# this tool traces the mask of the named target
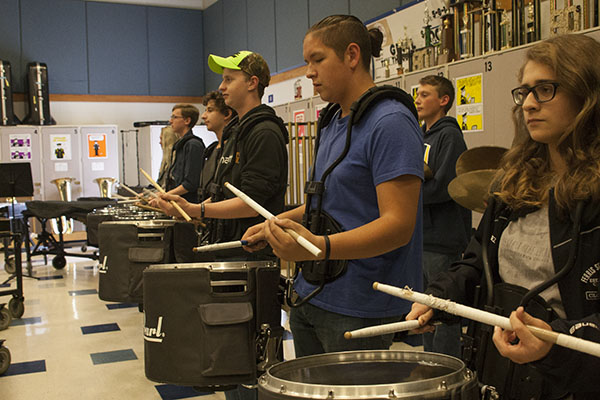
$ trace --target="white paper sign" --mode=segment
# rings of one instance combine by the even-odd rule
[[[64,172],[68,171],[68,163],[64,163],[56,162],[58,163],[54,163],[54,166],[55,172]]]

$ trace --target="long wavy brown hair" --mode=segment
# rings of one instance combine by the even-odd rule
[[[540,207],[547,202],[550,188],[554,187],[554,196],[560,208],[564,211],[572,209],[577,201],[588,199],[600,201],[600,43],[590,37],[579,34],[571,34],[552,38],[535,45],[526,52],[526,60],[517,77],[522,80],[524,67],[527,62],[532,61],[548,66],[554,71],[560,90],[564,90],[580,110],[573,121],[562,135],[558,145],[558,152],[565,161],[568,167],[566,172],[558,175],[552,170],[547,145],[533,140],[529,134],[524,118],[522,106],[513,107],[513,121],[515,125],[515,135],[511,149],[505,154],[496,178],[494,194],[515,209],[530,206]]]

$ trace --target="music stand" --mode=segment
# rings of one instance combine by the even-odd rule
[[[9,216],[10,229],[11,233],[14,233],[14,229],[13,224],[16,217],[15,208],[16,197],[32,197],[34,193],[33,181],[30,163],[27,162],[23,163],[0,163],[0,198],[7,197],[11,198],[11,205],[12,217]],[[31,275],[31,269],[26,276],[37,279]],[[25,240],[29,240],[29,238],[22,238]]]

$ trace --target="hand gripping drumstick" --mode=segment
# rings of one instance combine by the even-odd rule
[[[493,326],[498,326],[506,330],[513,330],[509,318],[456,303],[449,300],[440,299],[433,296],[413,291],[375,282],[373,286],[374,289],[388,294],[425,305],[445,312],[463,317],[482,323]],[[600,343],[582,339],[565,334],[539,328],[531,325],[526,325],[533,335],[544,341],[552,343],[574,350],[600,357]]]
[[[140,171],[157,190],[165,195],[166,191],[152,179],[150,175],[141,168],[140,167]],[[184,218],[187,222],[189,222],[193,219],[173,200],[169,201],[173,206]]]
[[[225,187],[229,189],[233,193],[242,200],[249,206],[266,219],[271,219],[276,217],[247,195],[229,183],[225,182]],[[312,243],[305,238],[301,236],[293,230],[288,228],[283,228],[285,232],[294,238],[297,242],[299,244],[315,256],[318,257],[322,254],[321,250]]]
[[[347,339],[361,338],[368,337],[383,335],[391,333],[400,332],[406,331],[418,328],[420,326],[418,320],[411,320],[407,321],[404,321],[363,328],[357,330],[345,332],[344,337]]]

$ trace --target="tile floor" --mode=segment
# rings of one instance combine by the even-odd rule
[[[100,300],[97,293],[98,283],[98,263],[89,259],[68,257],[66,267],[59,271],[51,266],[51,255],[46,266],[42,256],[35,256],[32,265],[33,275],[39,279],[24,278],[25,311],[22,318],[13,320],[8,329],[0,331],[0,339],[7,340],[4,344],[10,351],[12,360],[9,369],[0,379],[0,399],[20,400],[39,399],[49,400],[94,399],[188,399],[223,400],[223,392],[209,393],[198,393],[191,388],[155,383],[145,378],[144,365],[143,314],[139,312],[137,304],[111,303]],[[286,360],[294,357],[291,335],[286,335],[284,342],[284,352]],[[0,256],[0,283],[8,279],[3,263],[4,258]],[[15,288],[17,283],[13,280],[0,287],[0,291]],[[7,303],[11,296],[0,296],[0,303]],[[403,344],[396,343],[393,348],[402,348]]]
[[[57,271],[50,265],[44,265],[43,256],[36,256],[33,262],[33,275],[41,279],[24,278],[25,311],[22,318],[13,320],[8,329],[0,331],[0,339],[7,340],[4,344],[10,351],[12,360],[8,370],[0,379],[0,400],[55,399],[165,399],[200,398],[208,400],[224,400],[223,392],[211,393],[199,393],[190,388],[152,382],[145,377],[144,368],[143,313],[139,312],[137,304],[108,303],[98,299],[98,265],[96,261],[82,258],[68,257],[66,268]],[[4,282],[9,276],[0,260],[0,282]],[[0,291],[16,288],[16,283],[13,279],[9,284],[0,287]],[[7,303],[12,296],[1,296],[0,303]]]

